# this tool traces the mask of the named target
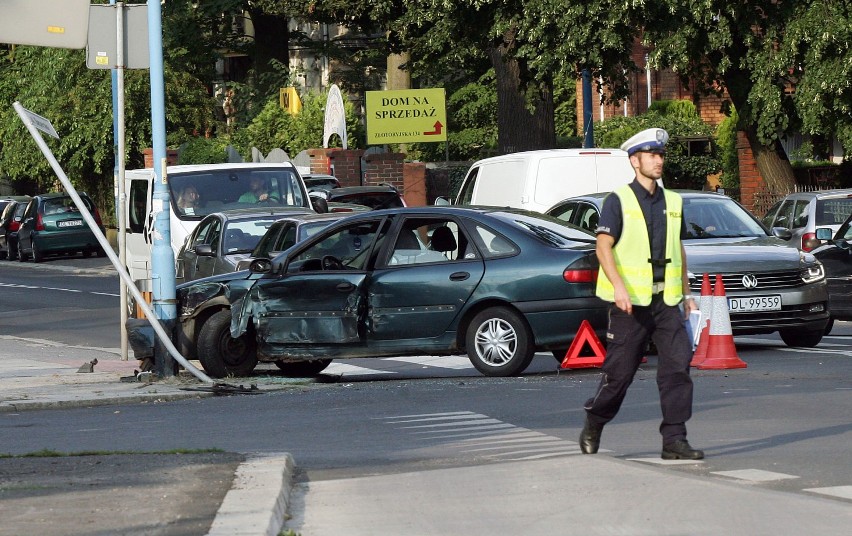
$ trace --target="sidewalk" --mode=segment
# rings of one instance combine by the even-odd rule
[[[286,513],[294,465],[290,455],[254,455],[250,453],[128,454],[122,453],[85,456],[59,456],[7,457],[0,440],[0,536],[32,534],[59,536],[99,534],[193,536],[201,534],[220,535],[278,535]],[[191,375],[149,382],[136,381],[137,360],[121,361],[119,349],[96,349],[64,346],[53,342],[0,336],[0,422],[9,431],[30,410],[147,402],[154,403],[216,395]],[[258,385],[259,390],[282,389],[285,384]],[[94,361],[93,372],[77,372]]]

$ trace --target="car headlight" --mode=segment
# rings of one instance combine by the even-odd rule
[[[817,282],[824,279],[825,276],[823,266],[821,263],[817,262],[817,263],[811,265],[802,270],[801,277],[804,283],[812,283]]]

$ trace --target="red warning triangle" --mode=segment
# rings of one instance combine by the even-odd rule
[[[603,364],[606,353],[604,348],[594,331],[591,325],[587,320],[583,320],[577,333],[561,364],[561,368],[586,368],[599,367]],[[579,355],[587,343],[595,356],[586,356],[582,357]]]

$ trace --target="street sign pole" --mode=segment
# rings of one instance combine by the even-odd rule
[[[159,0],[148,0],[148,16],[151,104],[154,187],[152,203],[152,216],[154,220],[154,226],[151,263],[152,273],[153,309],[168,333],[172,333],[176,318],[175,265],[170,236],[170,198],[167,183],[167,168],[165,133],[165,98],[163,60],[161,4]],[[155,343],[154,353],[155,371],[160,377],[169,377],[174,375],[174,361],[158,339]]]
[[[124,75],[125,66],[124,41],[124,3],[118,1],[116,11],[116,25],[117,45],[116,64],[113,74],[115,83],[114,88],[114,130],[116,134],[117,198],[116,222],[118,233],[118,244],[119,256],[122,266],[126,266],[126,227],[124,223],[126,213],[125,182],[125,98]],[[127,288],[121,284],[120,291],[121,352],[121,360],[128,360],[128,337],[126,325],[128,317],[128,305]]]

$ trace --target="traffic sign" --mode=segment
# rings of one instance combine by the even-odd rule
[[[85,48],[88,28],[90,0],[3,0],[0,4],[3,10],[0,20],[0,43],[29,45],[76,49]]]
[[[21,109],[24,114],[29,120],[32,125],[39,130],[57,139],[61,138],[55,130],[52,124],[48,119],[33,112],[21,106]]]
[[[405,143],[416,142],[438,142],[447,140],[446,123],[445,91],[442,87],[433,89],[374,91],[366,91],[367,124],[367,144]]]
[[[86,54],[86,64],[89,69],[112,69],[117,67],[118,52],[117,47],[117,25],[116,11],[118,5],[105,5],[92,4],[89,20],[88,42]],[[123,51],[124,67],[130,69],[148,69],[150,65],[148,43],[148,9],[146,4],[124,4],[124,11],[122,32],[124,47]]]

